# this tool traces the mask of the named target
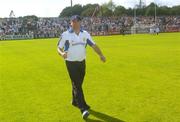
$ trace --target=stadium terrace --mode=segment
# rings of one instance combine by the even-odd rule
[[[126,16],[122,16],[124,17],[96,17],[92,18],[88,17],[84,17],[82,21],[82,28],[86,30],[92,34],[93,35],[104,35],[121,34],[142,33],[148,33],[150,32],[150,28],[158,27],[160,30],[160,32],[179,32],[180,30],[180,16],[161,16],[157,17],[157,23],[159,23],[155,25],[154,22],[155,21],[153,16],[141,16],[136,18],[136,23],[134,23],[134,17]],[[30,17],[12,18],[1,18],[0,21],[0,36],[1,40],[7,39],[5,37],[20,35],[25,36],[31,38],[50,38],[59,37],[61,33],[69,28],[69,18],[37,18],[33,16],[28,16]]]

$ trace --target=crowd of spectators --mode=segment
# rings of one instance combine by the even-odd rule
[[[106,34],[121,33],[130,30],[131,28],[134,24],[138,24],[148,26],[154,25],[152,24],[156,23],[159,27],[161,32],[180,31],[180,16],[161,16],[156,18],[156,19],[152,16],[146,16],[148,17],[141,16],[135,17],[137,18],[131,17],[124,16],[120,17],[96,17],[92,18],[88,17],[84,17],[82,21],[82,28],[93,34],[97,35],[101,33]],[[68,29],[70,25],[69,22],[69,18],[60,18],[56,17],[58,18],[38,18],[38,20],[28,19],[30,20],[23,20],[23,18],[0,18],[0,35],[11,35],[32,34],[36,38],[57,37],[64,31]]]

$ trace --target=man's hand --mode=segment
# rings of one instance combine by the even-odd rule
[[[57,49],[60,56],[61,55],[65,60],[67,57],[67,52],[64,52],[63,49],[59,48]]]
[[[63,52],[61,56],[65,59],[67,58],[67,52]]]
[[[102,62],[106,62],[106,58],[102,55],[101,57],[100,55],[100,58]]]
[[[92,47],[97,54],[99,55],[102,62],[106,62],[106,59],[102,52],[100,48],[95,44],[95,45],[92,46]]]

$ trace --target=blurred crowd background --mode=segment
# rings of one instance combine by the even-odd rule
[[[0,19],[0,35],[13,35],[32,34],[36,38],[58,37],[62,32],[68,29],[70,25],[70,21],[69,18],[58,18],[60,17],[54,18],[39,18],[32,16],[31,17],[23,18],[4,18]],[[128,16],[125,16],[121,17],[84,17],[82,20],[81,24],[83,29],[88,31],[89,32],[93,35],[104,35],[115,34],[130,33],[131,28],[136,24],[138,25],[152,27],[150,26],[154,26],[155,20],[153,16],[143,17],[145,16],[136,17],[136,18]],[[176,32],[180,31],[180,16],[158,16],[156,22],[156,26],[158,26],[159,27],[161,32]]]

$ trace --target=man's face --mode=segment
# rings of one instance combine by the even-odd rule
[[[80,29],[80,21],[76,20],[72,20],[71,23],[72,28],[76,29]]]

